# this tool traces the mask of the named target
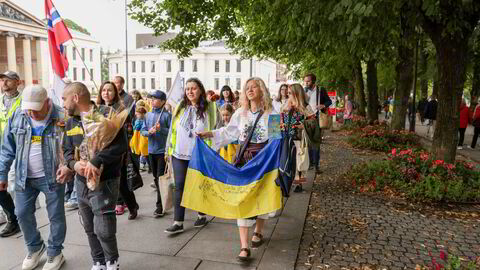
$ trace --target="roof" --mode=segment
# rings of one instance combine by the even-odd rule
[[[177,34],[175,33],[169,32],[159,36],[156,36],[152,33],[148,33],[136,34],[136,47],[137,49],[147,47],[155,47],[168,40],[175,37]]]

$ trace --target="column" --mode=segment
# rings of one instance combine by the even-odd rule
[[[15,33],[9,32],[7,33],[6,34],[7,46],[8,70],[17,72],[16,56],[16,53],[15,38],[17,35]]]
[[[33,83],[32,64],[31,42],[31,40],[34,39],[30,36],[25,35],[24,37],[23,35],[23,48],[24,68],[24,76],[25,86],[29,85]]]
[[[40,86],[41,85],[47,89],[48,89],[49,85],[48,84],[48,63],[44,62],[46,53],[46,39],[44,38],[36,38],[36,45],[37,67],[37,75]]]

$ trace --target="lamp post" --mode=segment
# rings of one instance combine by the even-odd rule
[[[125,0],[125,53],[126,59],[125,64],[126,76],[126,80],[125,89],[128,94],[129,78],[129,73],[128,68],[129,70],[128,61],[128,14],[127,10],[128,10],[127,4],[127,0]]]

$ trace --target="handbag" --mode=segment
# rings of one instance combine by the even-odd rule
[[[295,177],[296,169],[296,148],[294,142],[293,137],[288,135],[288,131],[290,127],[290,118],[293,114],[289,113],[289,120],[282,139],[282,144],[280,156],[279,167],[279,175],[276,180],[276,184],[281,188],[283,198],[284,197],[289,197],[289,193]]]
[[[328,116],[327,114],[322,112],[322,110],[318,110],[317,117],[318,115],[319,127],[322,128],[327,128],[328,126]],[[316,93],[316,106],[321,105],[321,97],[322,93],[317,86]]]
[[[127,175],[126,173],[127,184],[130,191],[133,191],[143,186],[143,180],[140,174],[139,169],[131,154],[132,153],[127,153],[126,169]]]
[[[304,129],[306,137],[310,146],[317,147],[321,144],[322,140],[322,131],[320,127],[319,122],[316,116],[314,117],[305,119],[304,124]]]
[[[164,175],[160,176],[159,179],[158,186],[159,184],[159,192],[160,192],[163,209],[164,213],[165,212],[173,207],[173,194],[174,184],[170,161],[166,165]]]
[[[234,159],[233,166],[237,167],[238,168],[242,167],[244,165],[242,161],[243,160],[243,156],[247,147],[250,142],[257,124],[259,120],[263,114],[263,111],[259,111],[261,112],[258,114],[254,123],[250,130],[248,135],[246,141],[245,140],[241,146],[242,147],[237,148],[237,152]]]
[[[308,170],[310,164],[309,163],[308,142],[305,132],[302,132],[302,139],[301,139],[299,148],[297,150],[296,157],[297,169],[299,172],[303,172]]]

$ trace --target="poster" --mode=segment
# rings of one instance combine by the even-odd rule
[[[328,94],[332,102],[332,103],[328,110],[328,114],[332,116],[335,115],[336,115],[336,91],[329,91]]]
[[[269,139],[281,139],[282,137],[282,133],[280,125],[281,123],[281,115],[279,114],[271,114],[269,115],[268,124],[268,133]]]

